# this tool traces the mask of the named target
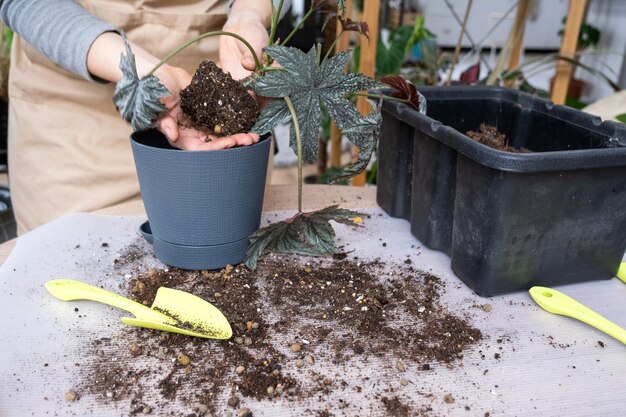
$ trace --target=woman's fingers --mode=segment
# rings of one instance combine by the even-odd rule
[[[179,139],[176,143],[172,143],[172,145],[185,150],[216,150],[227,149],[239,146],[246,146],[251,145],[259,141],[259,135],[255,133],[241,133],[229,136],[221,137],[208,136],[203,133],[193,129],[180,129]]]
[[[172,146],[176,146],[175,144],[179,138],[179,128],[177,123],[174,118],[168,115],[165,115],[156,122],[156,128],[164,134],[172,145]]]

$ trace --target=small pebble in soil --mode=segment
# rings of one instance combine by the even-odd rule
[[[182,354],[178,356],[178,363],[183,366],[186,366],[190,364],[190,359],[187,355],[183,354]]]
[[[295,353],[300,352],[302,345],[299,343],[293,343],[290,347],[291,351]]]
[[[405,372],[406,370],[406,366],[402,363],[397,363],[396,365],[396,369],[400,372]]]
[[[143,414],[151,414],[152,410],[153,409],[149,406],[144,406],[142,410]]]
[[[275,388],[273,386],[269,386],[267,389],[267,394],[271,396],[274,395],[275,391]]]
[[[492,305],[487,303],[482,305],[482,309],[486,312],[491,312],[492,310]]]
[[[422,364],[421,369],[427,371],[427,370],[431,370],[431,368],[430,364]]]
[[[242,337],[236,337],[235,339],[235,343],[240,345],[244,343],[244,338]]]
[[[229,398],[227,402],[228,406],[232,407],[234,408],[238,406],[240,401],[238,397],[234,396],[233,396]]]
[[[313,356],[309,355],[306,355],[304,358],[304,362],[309,365],[312,365],[314,363],[314,359]]]
[[[451,395],[453,394],[446,394],[444,397],[444,402],[450,404],[455,402],[455,398]]]
[[[323,384],[327,386],[332,384],[333,380],[329,378],[326,378],[323,380]]]
[[[141,348],[137,345],[133,343],[133,344],[130,345],[129,349],[130,353],[134,356],[137,356],[141,354]]]
[[[65,400],[71,402],[73,402],[79,399],[79,396],[77,392],[73,390],[71,390],[65,393]]]
[[[238,366],[235,370],[235,371],[237,374],[241,374],[245,371],[245,367],[240,365],[241,366]]]
[[[244,344],[245,346],[249,346],[252,345],[253,342],[251,338],[247,337],[245,337],[244,340]]]
[[[257,322],[253,322],[251,327],[252,327],[253,330],[256,329],[260,328],[259,327],[259,323]]]
[[[304,360],[300,359],[297,359],[295,363],[295,365],[297,368],[301,368],[303,367],[305,363]]]
[[[197,408],[197,412],[201,415],[202,415],[206,414],[208,410],[208,406],[204,404],[199,404]]]
[[[104,357],[105,355],[104,351],[102,349],[98,349],[96,352],[96,355],[100,357]]]
[[[403,378],[401,380],[400,378],[400,383],[402,386],[406,386],[410,383],[409,382],[407,379]]]
[[[245,407],[243,407],[239,409],[237,416],[240,417],[251,417],[252,415],[252,414],[249,408]]]

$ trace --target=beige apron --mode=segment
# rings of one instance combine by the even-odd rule
[[[89,82],[59,67],[17,36],[13,48],[10,78],[9,147],[10,187],[19,233],[27,231],[67,212],[87,212],[133,199],[139,198],[139,189],[129,141],[130,127],[118,114],[112,101],[115,85]],[[183,42],[200,33],[221,28],[225,22],[228,1],[215,0],[80,0],[80,4],[88,11],[116,27],[122,28],[130,39],[157,57],[162,57]],[[187,49],[169,63],[185,68],[192,74],[201,60],[207,58],[217,59],[217,38],[213,37]]]

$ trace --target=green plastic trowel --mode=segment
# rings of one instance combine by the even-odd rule
[[[149,328],[203,338],[222,339],[228,339],[232,337],[232,329],[226,318],[216,307],[199,297],[179,290],[163,287],[159,288],[151,308],[129,299],[103,289],[76,280],[66,279],[49,280],[45,285],[46,289],[55,297],[63,301],[80,300],[92,300],[116,307],[132,313],[135,317],[124,317],[120,320],[127,325]]]
[[[619,279],[626,283],[626,262],[622,262],[620,266],[616,275]]]
[[[567,316],[581,321],[590,325],[625,344],[626,344],[626,331],[622,328],[586,306],[559,291],[546,287],[534,286],[529,291],[530,295],[538,305],[550,313]]]

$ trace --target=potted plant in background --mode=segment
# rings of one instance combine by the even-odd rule
[[[118,86],[115,96],[116,105],[137,132],[132,135],[133,148],[144,202],[150,223],[142,226],[143,235],[152,240],[157,257],[167,264],[188,269],[212,269],[246,260],[246,265],[255,268],[258,257],[267,251],[319,255],[335,252],[334,231],[329,220],[353,224],[352,220],[358,213],[335,206],[308,213],[302,212],[302,162],[315,162],[322,105],[349,140],[360,148],[359,159],[341,173],[335,180],[355,175],[366,167],[377,139],[381,118],[379,105],[371,100],[372,112],[361,116],[348,96],[382,86],[378,82],[362,75],[343,71],[351,52],[345,51],[335,56],[321,55],[319,46],[315,46],[307,53],[284,45],[291,35],[283,40],[275,40],[275,32],[282,1],[273,14],[270,32],[270,46],[264,49],[263,57],[257,57],[248,42],[237,35],[222,31],[206,33],[191,40],[164,58],[163,63],[184,48],[205,37],[221,35],[234,36],[246,45],[255,57],[256,69],[244,85],[259,95],[271,98],[251,130],[263,135],[279,124],[291,122],[290,143],[298,155],[298,212],[292,218],[273,224],[252,234],[259,227],[269,143],[267,139],[251,146],[219,151],[181,151],[169,147],[162,135],[150,126],[165,109],[158,99],[168,93],[155,76],[137,77],[132,53],[128,47],[120,65],[125,76]],[[357,31],[367,36],[367,24],[344,17],[345,5],[339,0],[336,17],[345,31]],[[212,118],[207,125],[212,133],[226,133],[223,122]],[[313,2],[302,22],[327,1],[319,0]],[[420,98],[415,94],[398,100],[416,103]],[[194,76],[191,89],[206,77]],[[212,69],[213,75],[224,76],[219,69]],[[163,163],[172,164],[176,169],[164,169]],[[204,62],[196,74],[211,64]],[[174,177],[172,172],[179,172],[181,177]],[[180,97],[192,96],[184,91]],[[192,126],[203,126],[197,120]],[[402,85],[404,91],[410,91],[408,86]],[[280,67],[271,66],[276,61]]]
[[[13,32],[0,21],[0,174],[8,174],[8,115],[9,103],[8,86],[10,63],[11,48],[13,36]],[[0,242],[4,242],[16,237],[16,224],[12,209],[10,191],[7,185],[1,183],[0,188]]]
[[[5,165],[3,172],[6,172],[7,158],[7,139],[8,117],[8,86],[10,63],[11,48],[13,32],[0,21],[0,136],[0,166]]]

